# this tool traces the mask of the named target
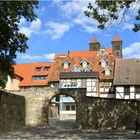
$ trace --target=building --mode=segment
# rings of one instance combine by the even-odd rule
[[[40,87],[61,88],[86,88],[86,96],[94,97],[128,99],[133,99],[140,98],[140,76],[139,78],[140,64],[139,59],[134,60],[134,59],[130,60],[122,59],[122,40],[117,36],[115,36],[111,43],[113,47],[109,48],[106,48],[100,45],[100,42],[94,37],[89,44],[89,51],[78,51],[74,52],[72,51],[68,51],[68,54],[56,54],[54,58],[54,62],[33,63],[29,64],[18,64],[14,65],[15,73],[15,78],[13,79],[8,78],[8,81],[6,87],[7,90],[21,90],[27,88],[35,87],[42,88]],[[52,111],[52,116],[62,115],[65,116],[69,114],[74,115],[76,112],[76,107],[74,104],[74,100],[64,96],[60,96],[59,100],[53,100],[52,106],[52,110],[54,110],[54,115]]]
[[[8,81],[6,86],[6,90],[20,90],[25,88],[36,87],[49,86],[49,82],[51,71],[52,73],[52,69],[54,65],[54,63],[52,62],[45,62],[41,63],[36,63],[22,64],[18,64],[14,65],[15,77],[16,78],[12,79],[9,77],[8,76]]]
[[[122,56],[122,43],[121,39],[117,36],[113,39],[112,44],[112,48],[108,48],[102,47],[96,38],[92,38],[94,39],[89,43],[89,51],[70,52],[70,51],[66,54],[59,54],[61,55],[56,54],[54,60],[55,58],[55,63],[53,69],[53,73],[50,78],[50,83],[51,87],[68,88],[86,88],[87,90],[87,96],[100,97],[115,98],[115,95],[113,85],[114,68],[115,64],[114,63],[116,58],[121,58]]]
[[[119,59],[115,60],[115,72],[113,85],[115,86],[116,96],[117,99],[140,99],[140,73],[139,75],[140,71],[140,59]]]

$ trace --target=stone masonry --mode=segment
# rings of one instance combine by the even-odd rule
[[[0,91],[0,131],[4,131],[13,129],[21,127],[25,125],[25,98],[23,96],[19,96],[12,94],[4,92],[5,91]]]
[[[48,107],[51,100],[51,99],[57,95],[59,95],[63,94],[71,96],[75,101],[76,105],[76,124],[78,128],[89,129],[99,129],[103,130],[108,129],[134,129],[134,124],[133,120],[135,115],[140,113],[140,102],[135,100],[120,100],[103,98],[99,98],[87,97],[86,94],[86,90],[85,88],[75,89],[55,89],[48,87],[35,87],[37,88],[32,88],[26,89],[19,91],[13,93],[16,94],[25,96],[26,100],[26,115],[25,122],[26,120],[26,125],[36,126],[43,125],[47,125],[49,124],[48,115]]]

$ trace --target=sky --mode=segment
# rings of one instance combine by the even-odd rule
[[[127,23],[120,23],[119,21],[115,22],[112,26],[104,30],[99,30],[97,27],[97,22],[93,19],[89,18],[85,16],[83,11],[86,10],[88,3],[91,1],[93,2],[94,0],[69,0],[71,1],[65,0],[53,0],[49,1],[39,1],[39,5],[38,9],[34,9],[37,16],[37,19],[31,23],[27,22],[23,17],[21,20],[19,26],[20,32],[24,33],[29,39],[27,43],[29,48],[25,53],[17,54],[16,63],[22,63],[45,62],[49,62],[53,61],[54,54],[66,54],[70,51],[89,51],[89,43],[95,36],[99,42],[107,48],[111,48],[111,42],[116,35],[117,35],[122,39],[123,43],[123,58],[140,58],[140,32],[135,33],[131,29],[133,26],[134,21],[132,16],[127,15]]]

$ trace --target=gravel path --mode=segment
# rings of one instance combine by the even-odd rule
[[[19,130],[9,132],[1,133],[0,134],[0,139],[10,139],[8,140],[15,139],[32,139],[30,140],[37,139],[37,140],[44,139],[70,139],[68,140],[73,139],[94,139],[140,139],[140,132],[138,132],[135,136],[134,131],[104,131],[86,130],[79,130],[75,128],[75,126],[74,122],[70,121],[55,121],[51,122],[51,126],[49,127],[25,127]]]

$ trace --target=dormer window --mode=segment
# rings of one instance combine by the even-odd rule
[[[88,62],[86,60],[82,60],[81,63],[84,70],[87,66],[88,64]]]
[[[77,66],[76,66],[70,71],[73,72],[81,72],[82,70]]]
[[[47,71],[45,72],[49,71],[49,67],[44,67],[44,71]]]
[[[41,70],[41,67],[36,67],[35,71],[38,72],[42,71]]]
[[[33,76],[32,79],[34,81],[42,80],[46,80],[47,78],[47,76],[45,75],[40,75],[38,76]]]
[[[70,63],[66,60],[65,60],[62,65],[63,65],[64,70],[65,69],[68,69]]]
[[[104,70],[106,76],[109,76],[111,74],[111,70],[110,67],[106,67]]]
[[[92,70],[88,65],[87,66],[84,70],[84,72],[91,72]]]
[[[101,59],[100,62],[101,67],[104,68],[107,66],[108,61],[105,59]]]

